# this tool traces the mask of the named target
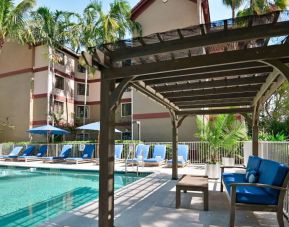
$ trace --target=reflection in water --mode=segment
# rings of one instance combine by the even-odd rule
[[[0,169],[0,226],[14,227],[18,226],[27,227],[34,226],[55,217],[60,214],[78,207],[98,198],[98,181],[99,177],[97,172],[79,173],[69,171],[50,172],[49,170],[45,171],[25,171],[17,169],[7,171],[7,169]],[[125,175],[123,174],[115,174],[115,189],[118,189],[141,178],[133,174]]]

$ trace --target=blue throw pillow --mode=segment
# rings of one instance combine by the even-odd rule
[[[259,175],[257,171],[255,170],[249,170],[247,171],[246,172],[246,181],[249,183],[254,183],[258,182]]]

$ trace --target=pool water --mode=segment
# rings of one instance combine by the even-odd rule
[[[27,227],[34,226],[80,206],[98,198],[99,192],[99,172],[77,171],[73,171],[49,169],[41,169],[9,168],[0,166],[0,226],[14,227],[18,226]],[[145,176],[146,175],[138,176],[132,173],[125,174],[121,173],[115,173],[115,190],[131,183]]]

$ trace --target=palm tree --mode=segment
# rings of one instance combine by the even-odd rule
[[[204,122],[200,116],[197,117],[196,124],[197,128],[196,135],[200,140],[208,142],[210,147],[210,156],[208,162],[213,164],[217,163],[218,159],[218,152],[221,147],[225,148],[225,150],[230,151],[234,148],[237,142],[247,137],[247,130],[244,122],[237,120],[233,114],[228,114],[226,115],[222,114],[217,116],[213,119],[208,121],[209,122]]]
[[[235,18],[236,14],[236,10],[241,6],[244,1],[245,0],[223,0],[223,4],[231,8],[232,12],[232,18]]]
[[[247,0],[249,6],[242,10],[238,12],[238,16],[246,16],[255,14],[258,15],[276,11],[285,10],[289,5],[289,1],[287,0]]]
[[[79,39],[77,41],[76,39],[72,40],[72,45],[77,51],[82,48],[84,48],[88,51],[93,47],[105,43],[116,42],[117,40],[124,39],[128,33],[136,32],[137,34],[141,34],[141,28],[139,23],[134,22],[130,19],[131,15],[131,8],[127,1],[123,0],[114,0],[114,2],[110,4],[109,12],[104,12],[101,2],[97,1],[91,2],[84,10],[82,17],[78,16],[79,21],[78,26],[79,27],[73,30],[78,34]]]
[[[31,33],[27,26],[27,18],[28,12],[32,9],[35,4],[36,0],[22,0],[18,5],[14,5],[14,0],[0,0],[0,52],[7,39],[13,39],[23,43],[32,38]]]
[[[123,0],[116,0],[110,4],[110,9],[106,14],[104,11],[101,3],[98,1],[91,2],[84,10],[82,17],[78,17],[79,21],[78,27],[73,31],[81,35],[74,35],[74,37],[79,37],[79,39],[71,39],[73,47],[78,51],[82,48],[86,48],[86,51],[91,52],[92,48],[98,45],[105,43],[114,42],[125,37],[129,33],[135,32],[140,33],[141,29],[138,23],[134,22],[130,19],[131,15],[131,8],[127,1]],[[87,80],[88,74],[93,74],[93,69],[86,67],[85,88],[85,95],[87,92]],[[83,124],[85,123],[85,119],[83,119]],[[86,107],[83,108],[86,110]]]
[[[75,14],[68,12],[58,11],[54,12],[50,11],[47,7],[39,7],[36,11],[32,12],[32,16],[31,25],[36,42],[48,46],[48,75],[51,75],[52,85],[52,101],[50,104],[50,93],[48,92],[48,101],[47,110],[48,108],[47,124],[52,118],[52,122],[54,125],[54,119],[53,121],[51,106],[54,106],[54,99],[55,75],[55,63],[61,62],[62,58],[58,55],[56,50],[68,44],[71,34],[70,29],[73,25],[70,18]]]

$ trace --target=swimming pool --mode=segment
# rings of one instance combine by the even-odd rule
[[[57,216],[98,198],[99,172],[83,171],[75,171],[33,168],[9,168],[0,166],[0,226],[14,227],[15,226],[34,226]],[[147,175],[143,173],[141,177],[133,173],[123,174],[125,173],[115,173],[115,190],[131,183]]]

